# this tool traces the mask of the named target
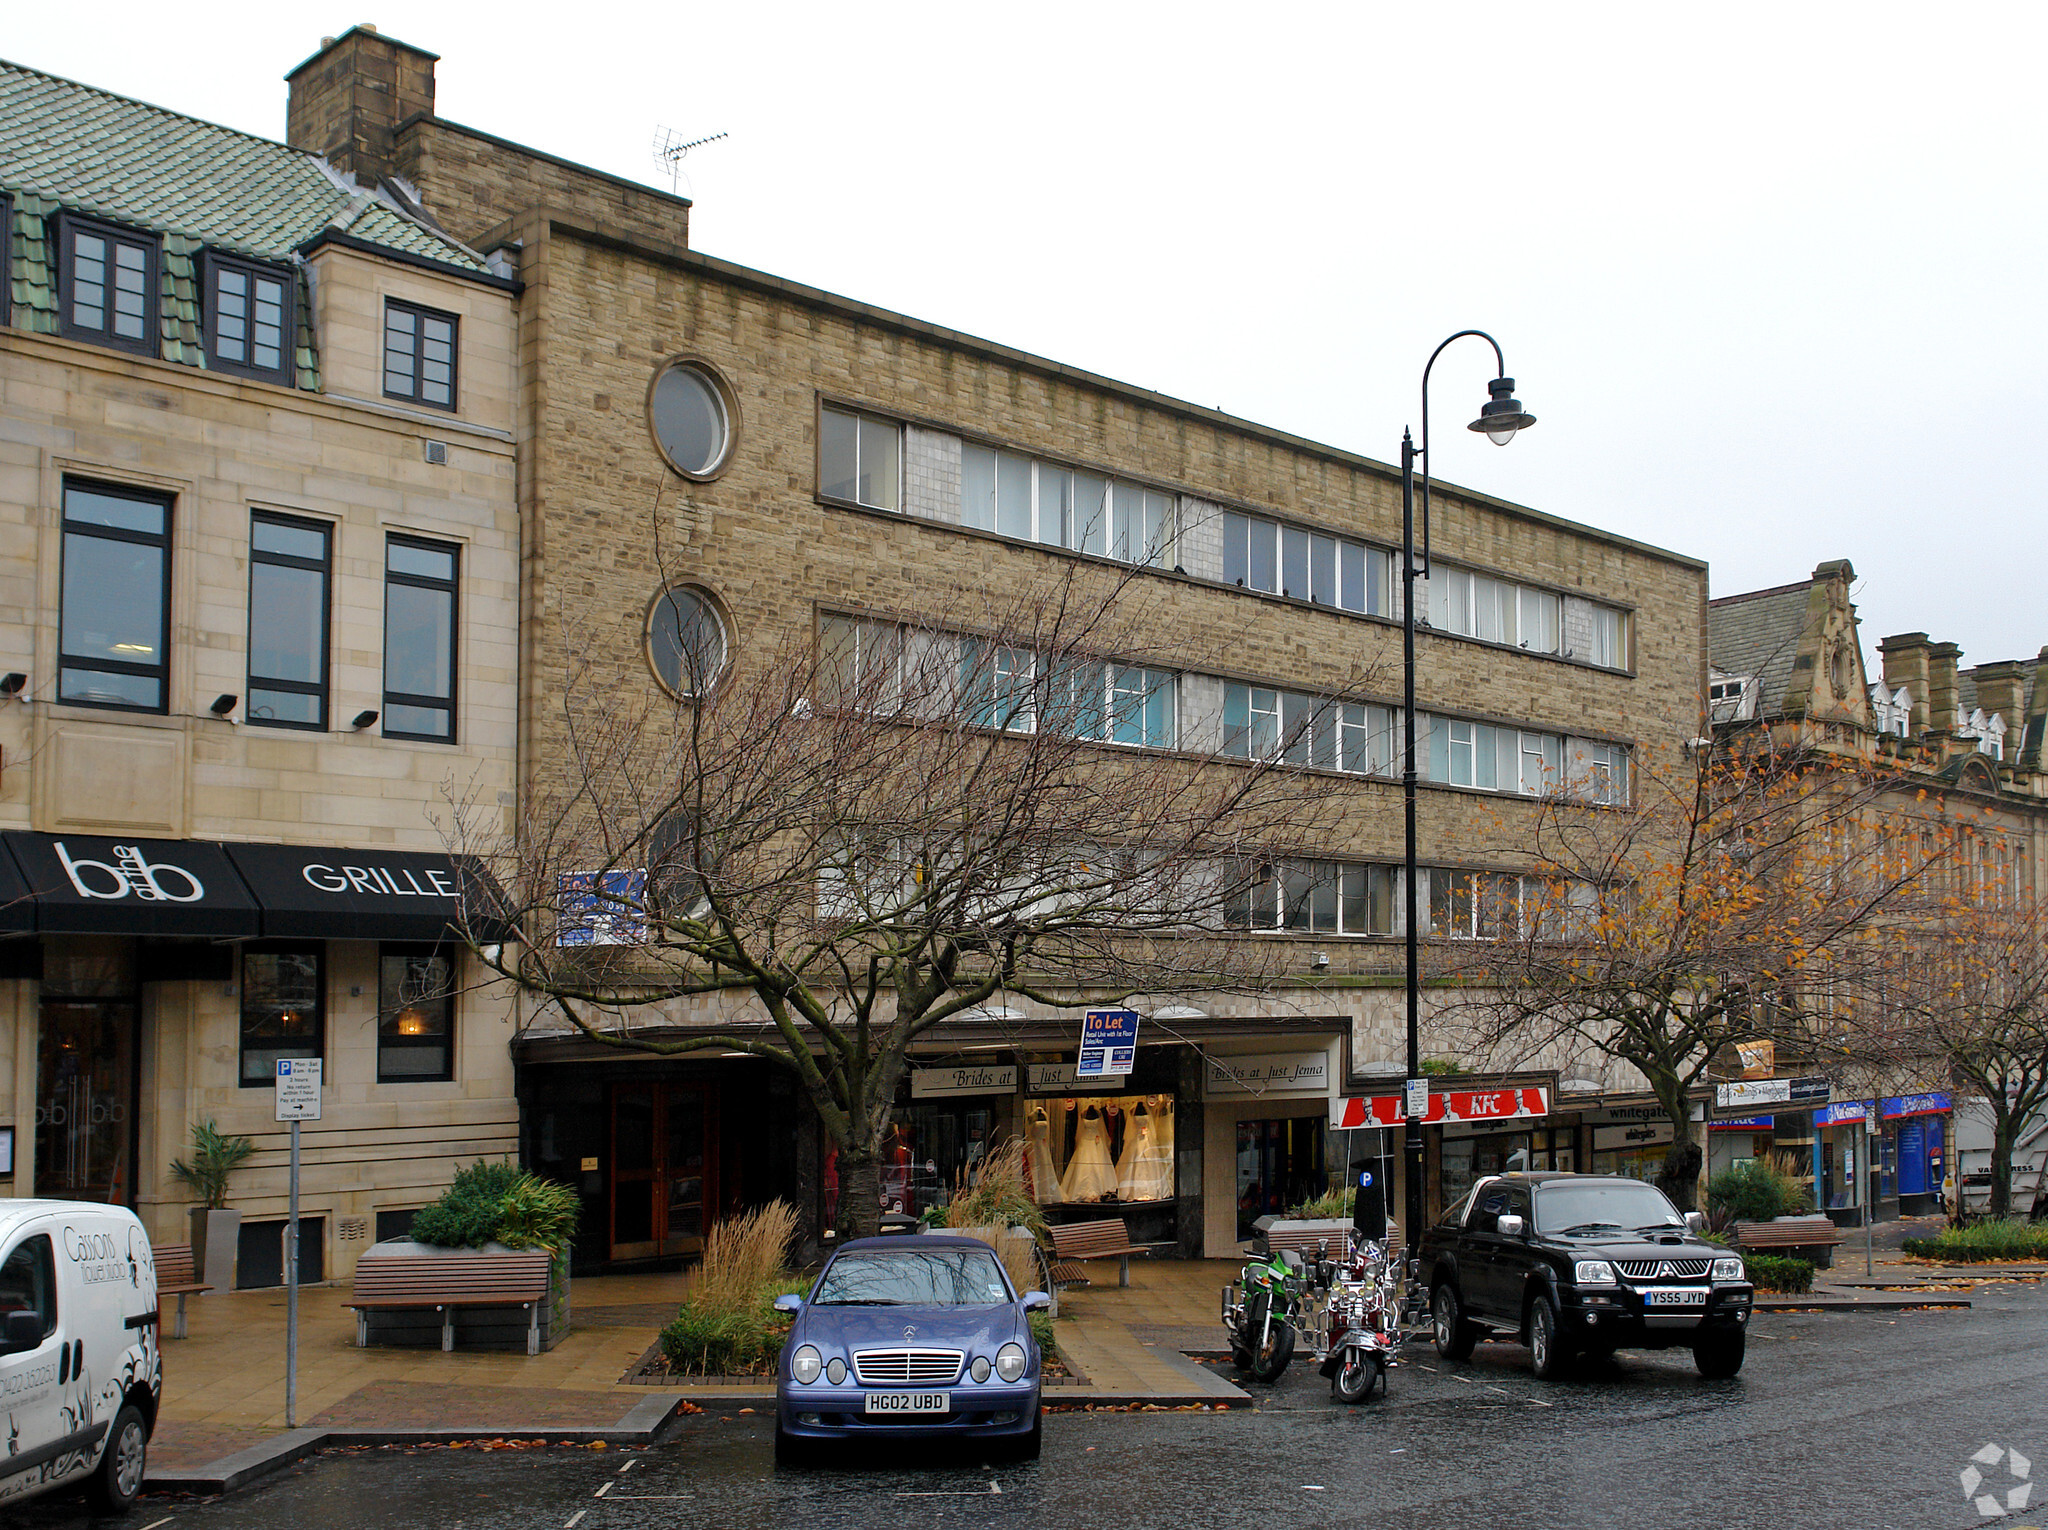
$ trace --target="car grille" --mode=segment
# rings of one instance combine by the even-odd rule
[[[946,1349],[892,1348],[856,1351],[853,1357],[855,1377],[862,1385],[903,1384],[942,1386],[952,1384],[959,1377],[964,1357],[963,1351]]]
[[[1617,1261],[1616,1266],[1621,1274],[1631,1280],[1639,1281],[1659,1279],[1695,1279],[1705,1276],[1711,1267],[1711,1259],[1673,1259],[1669,1260],[1631,1260]]]

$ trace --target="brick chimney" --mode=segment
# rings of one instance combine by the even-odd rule
[[[2043,646],[2034,664],[2032,693],[2018,750],[2008,750],[2009,755],[2016,754],[2020,764],[2025,768],[2036,770],[2048,769],[2048,646]],[[2009,739],[2014,725],[2012,719],[2008,718]]]
[[[1975,684],[1978,705],[1988,716],[1994,713],[2001,715],[2006,723],[2008,739],[2016,744],[2023,724],[2028,665],[2023,660],[1989,662],[1966,671]]]
[[[294,147],[323,155],[333,165],[369,186],[401,169],[394,162],[395,130],[412,116],[433,113],[437,55],[379,34],[374,25],[364,23],[335,38],[323,39],[321,49],[286,76],[290,88],[286,140]]]
[[[1893,635],[1882,640],[1878,645],[1882,660],[1883,683],[1888,691],[1907,690],[1911,697],[1910,735],[1917,738],[1930,727],[1928,634],[1924,631]]]
[[[1928,700],[1931,728],[1951,732],[1956,727],[1958,694],[1958,660],[1962,652],[1958,644],[1950,642],[1930,643],[1927,648]]]

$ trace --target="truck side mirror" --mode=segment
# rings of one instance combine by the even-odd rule
[[[33,1311],[16,1311],[6,1314],[4,1330],[0,1330],[0,1349],[8,1353],[22,1353],[37,1348],[46,1336],[46,1326],[40,1313]]]
[[[1705,1216],[1696,1210],[1685,1213],[1685,1222],[1689,1231],[1697,1235],[1705,1232],[1707,1224]]]
[[[1503,1214],[1497,1219],[1496,1232],[1503,1237],[1518,1237],[1524,1234],[1524,1219],[1516,1214]]]

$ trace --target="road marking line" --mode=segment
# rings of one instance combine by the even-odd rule
[[[166,1517],[142,1528],[142,1530],[159,1530],[159,1527],[170,1524],[173,1517]]]
[[[618,1475],[622,1476],[639,1464],[637,1460],[629,1460],[620,1467]]]
[[[599,1487],[594,1495],[596,1498],[603,1498],[607,1495],[614,1484],[609,1481]]]
[[[906,1491],[896,1493],[892,1495],[899,1498],[910,1497],[962,1496],[1001,1496],[1002,1490],[998,1482],[992,1482],[987,1493],[958,1490]]]
[[[579,1510],[565,1522],[564,1530],[571,1530],[587,1515],[587,1510]]]

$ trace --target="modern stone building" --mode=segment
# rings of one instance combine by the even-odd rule
[[[1899,821],[1943,816],[1954,828],[1958,886],[1973,896],[2004,904],[2048,893],[2043,867],[2048,861],[2048,647],[2034,661],[1999,661],[1962,669],[1959,646],[1916,632],[1887,636],[1878,645],[1883,672],[1868,676],[1853,593],[1856,575],[1847,559],[1822,563],[1806,581],[1714,599],[1709,605],[1710,713],[1718,733],[1768,727],[1786,741],[1855,758],[1896,774]],[[1712,1167],[1767,1149],[1811,1155],[1818,1204],[1852,1220],[1866,1202],[1886,1215],[1937,1210],[1945,1182],[1984,1164],[1959,1164],[1955,1111],[1968,1106],[1922,1080],[1898,1079],[1884,1092],[1877,1159],[1853,1170],[1865,1116],[1863,1100],[1840,1101],[1816,1111],[1717,1123]]]
[[[464,879],[437,826],[460,797],[509,826],[517,775],[518,578],[516,282],[384,188],[354,182],[315,156],[13,65],[0,68],[0,806],[0,1186],[30,1194],[132,1203],[158,1239],[183,1241],[190,1196],[168,1172],[199,1121],[254,1138],[259,1152],[235,1177],[229,1205],[243,1214],[242,1284],[278,1280],[286,1137],[271,1108],[276,1059],[323,1059],[325,1114],[305,1131],[306,1276],[345,1274],[372,1238],[439,1193],[458,1163],[517,1151],[509,998],[476,984],[443,940]]]

